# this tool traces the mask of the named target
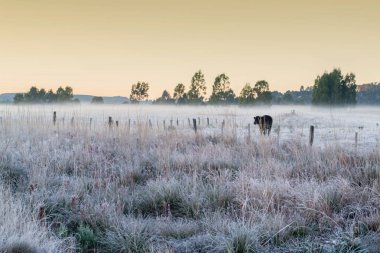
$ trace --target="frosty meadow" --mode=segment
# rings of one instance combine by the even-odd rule
[[[0,105],[0,193],[1,205],[0,216],[4,218],[0,224],[0,252],[21,252],[378,252],[380,243],[380,174],[380,125],[380,107],[323,108],[303,106],[241,107],[233,106],[202,106],[98,105],[30,105],[26,106]],[[254,122],[254,115],[272,115],[273,123],[271,136],[262,136]],[[315,129],[313,146],[309,146],[309,131],[311,125]],[[197,124],[197,133],[193,128],[193,118]],[[56,122],[52,123],[55,110]]]

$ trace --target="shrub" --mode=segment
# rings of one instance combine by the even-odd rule
[[[146,186],[141,186],[137,191],[129,205],[125,211],[125,212],[129,212],[129,208],[134,214],[141,214],[144,216],[163,216],[186,217],[194,217],[198,215],[200,207],[200,204],[196,198],[196,196],[192,196],[189,189],[178,181],[173,179],[168,181],[149,181]]]
[[[94,248],[96,246],[97,238],[92,228],[89,226],[82,224],[80,224],[76,235],[77,239],[80,244],[82,250],[85,250]]]

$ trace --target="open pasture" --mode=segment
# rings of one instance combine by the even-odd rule
[[[0,110],[0,197],[2,207],[0,211],[0,251],[21,248],[26,252],[378,252],[380,240],[380,193],[379,169],[380,109],[375,107],[358,107],[334,109],[296,106],[248,107],[187,107],[136,105],[100,106],[19,106],[1,105]],[[274,122],[270,137],[260,136],[257,126],[253,126],[253,116],[264,114],[272,115]],[[309,129],[312,124],[315,128],[314,145],[309,147]],[[197,123],[197,134],[193,129],[193,118]],[[57,114],[55,125],[52,118],[55,110]]]

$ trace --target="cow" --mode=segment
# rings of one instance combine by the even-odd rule
[[[255,116],[254,119],[254,125],[258,125],[260,130],[260,133],[265,135],[266,134],[269,136],[271,130],[272,124],[273,121],[271,116],[267,115],[263,115],[265,116]]]

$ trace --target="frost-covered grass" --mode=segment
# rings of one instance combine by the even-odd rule
[[[62,107],[58,106],[4,107],[0,108],[0,182],[1,187],[0,234],[0,251],[17,252],[17,247],[24,247],[24,252],[71,252],[115,252],[380,252],[380,172],[379,129],[375,115],[380,109],[356,108],[335,110],[295,107],[296,115],[290,113],[292,107],[276,108],[200,107],[190,108],[175,107],[123,106]],[[248,132],[247,125],[252,122],[252,115],[272,114],[275,121],[274,130],[281,125],[279,135],[275,130],[269,138],[259,136],[257,129],[251,124],[251,139],[247,140]],[[307,143],[308,127],[312,124],[316,126],[315,144],[311,149]],[[199,132],[195,134],[188,125],[188,119],[201,117]],[[107,124],[108,115],[120,122],[117,129],[115,125],[110,129]],[[359,132],[359,147],[354,148],[354,132]],[[57,111],[58,119],[56,126],[52,124],[52,111]],[[222,120],[226,120],[226,128],[222,137],[220,127]],[[207,116],[211,123],[207,127]],[[153,123],[150,129],[148,119]],[[166,130],[162,127],[165,119]]]

